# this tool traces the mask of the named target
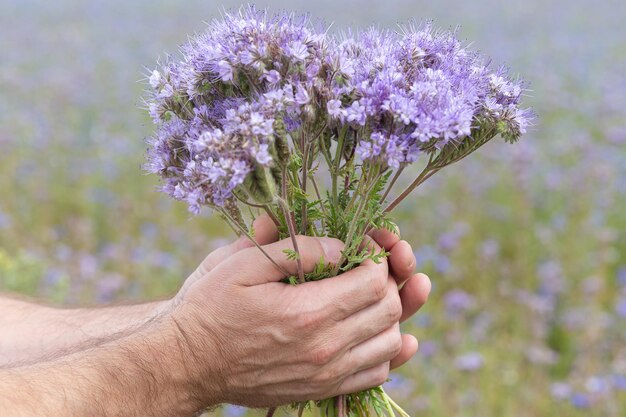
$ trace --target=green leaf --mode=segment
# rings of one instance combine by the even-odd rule
[[[295,250],[291,249],[284,249],[283,252],[284,253],[287,255],[287,259],[290,260],[296,260],[300,259],[300,256]]]

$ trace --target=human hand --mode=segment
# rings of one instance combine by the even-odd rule
[[[328,397],[343,393],[354,392],[380,384],[386,380],[390,366],[396,367],[408,360],[417,350],[417,341],[410,335],[399,336],[398,319],[410,316],[426,298],[430,286],[426,276],[411,277],[415,262],[410,246],[389,232],[373,232],[372,236],[390,250],[391,278],[386,262],[377,265],[371,262],[331,280],[312,282],[293,287],[278,283],[284,276],[258,250],[245,240],[240,240],[209,255],[187,281],[175,299],[180,306],[174,316],[187,343],[187,351],[192,357],[213,356],[199,361],[204,367],[197,368],[203,376],[202,392],[220,393],[211,402],[229,402],[254,406],[276,405],[297,400]],[[335,240],[299,237],[304,267],[310,271],[322,256],[328,261],[338,261],[343,244]],[[261,244],[275,240],[277,233],[271,222],[261,219],[255,225],[255,235]],[[266,246],[266,250],[277,260],[286,258],[281,250],[292,247],[287,240]],[[294,263],[286,260],[279,263],[295,274]],[[398,296],[397,286],[405,282],[402,302]],[[320,242],[329,244],[325,251]]]

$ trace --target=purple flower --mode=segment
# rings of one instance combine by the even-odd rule
[[[308,49],[306,45],[300,41],[293,41],[285,48],[289,55],[295,58],[300,61],[305,60],[308,56]]]
[[[365,107],[358,101],[354,101],[350,107],[346,111],[347,116],[346,119],[349,122],[353,122],[361,126],[365,125],[366,117]]]
[[[574,392],[570,397],[570,401],[573,406],[580,409],[587,409],[591,407],[592,403],[590,397],[586,394],[579,392]]]
[[[436,354],[439,348],[439,346],[436,342],[430,341],[424,341],[419,344],[419,354],[422,356],[427,358],[432,356]]]
[[[297,104],[302,105],[308,104],[310,101],[310,97],[306,89],[300,84],[298,84],[296,88],[295,101]]]
[[[255,157],[258,163],[262,165],[268,165],[272,162],[272,158],[268,150],[269,146],[268,144],[261,144],[255,153]]]
[[[451,315],[456,315],[462,313],[471,309],[475,306],[475,298],[463,290],[455,289],[450,291],[444,295],[443,299],[447,313]]]
[[[11,225],[11,217],[7,214],[1,210],[0,211],[0,229],[7,228]]]
[[[563,275],[561,265],[556,261],[552,260],[542,263],[537,270],[537,274],[541,281],[541,286],[540,290],[543,295],[553,295],[561,293],[565,288],[566,283]]]
[[[340,118],[344,115],[344,111],[342,109],[342,104],[340,100],[333,99],[328,101],[327,106],[327,110],[329,115],[334,118]]]
[[[585,382],[585,388],[589,393],[594,394],[605,394],[610,391],[612,387],[611,382],[608,378],[597,376],[593,376],[588,378]]]
[[[623,266],[618,269],[617,274],[617,281],[620,286],[626,289],[626,266]]]
[[[228,405],[225,405],[223,410],[226,417],[242,417],[246,412],[246,408],[240,406],[227,404]]]
[[[471,372],[479,370],[484,365],[484,361],[483,357],[480,353],[476,352],[470,352],[459,356],[455,358],[454,363],[455,368],[459,370],[464,371]]]
[[[217,63],[217,65],[218,75],[222,81],[231,81],[233,78],[233,68],[231,64],[227,61],[226,60],[222,60]]]
[[[551,385],[550,389],[552,396],[556,399],[561,400],[568,399],[572,392],[570,385],[564,382],[556,382]]]
[[[626,298],[622,297],[620,297],[617,301],[615,305],[615,311],[620,317],[625,318],[626,318]]]
[[[542,365],[551,365],[557,362],[558,358],[558,354],[552,350],[546,347],[539,345],[530,345],[525,351],[525,355],[530,362],[535,364]]]
[[[161,75],[159,71],[155,70],[154,69],[149,77],[149,83],[151,87],[155,89],[159,87],[161,83]]]
[[[276,84],[280,81],[281,77],[279,72],[275,70],[271,70],[265,75],[265,79],[271,84]]]
[[[116,274],[112,274],[114,275],[109,275],[97,281],[96,286],[96,298],[98,302],[103,303],[108,303],[114,300],[115,296],[123,287],[125,283],[125,279],[121,276]]]
[[[611,383],[614,388],[621,391],[626,391],[626,375],[622,375],[616,374],[611,377]]]

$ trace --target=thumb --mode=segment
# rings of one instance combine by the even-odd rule
[[[250,286],[279,281],[286,278],[284,271],[292,275],[297,275],[297,261],[288,259],[285,250],[293,250],[291,238],[262,246],[265,255],[256,247],[244,249],[218,266],[218,268],[230,276],[234,277],[235,282],[241,285]],[[297,242],[300,254],[300,260],[305,273],[312,272],[321,259],[326,263],[337,263],[341,257],[341,252],[344,248],[344,243],[337,239],[322,237],[296,236]]]
[[[234,254],[244,249],[254,247],[254,245],[247,236],[242,236],[228,245],[219,248],[211,252],[201,263],[193,275],[200,277],[205,275],[213,269],[220,263]],[[253,223],[252,228],[254,232],[254,239],[261,245],[269,244],[278,240],[278,230],[272,220],[266,214],[257,218]]]

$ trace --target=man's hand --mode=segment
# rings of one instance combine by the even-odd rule
[[[370,261],[353,270],[333,279],[307,283],[294,287],[278,283],[284,276],[262,253],[243,239],[209,256],[185,284],[175,299],[178,306],[172,316],[186,344],[184,352],[192,361],[213,365],[199,374],[198,391],[217,393],[211,402],[227,402],[253,406],[272,406],[298,400],[329,397],[337,394],[354,392],[382,384],[387,378],[390,367],[396,367],[407,361],[417,351],[417,340],[411,335],[400,335],[398,321],[409,317],[424,303],[430,289],[430,282],[424,274],[413,275],[415,260],[410,246],[395,234],[385,231],[375,231],[371,236],[390,252],[391,272],[386,261],[376,264]],[[329,262],[337,262],[344,244],[334,239],[322,239],[300,236],[298,241],[305,271],[309,272],[322,257]],[[271,257],[291,273],[296,274],[296,261],[288,261],[282,250],[291,248],[291,242],[286,240],[264,246]],[[256,238],[263,244],[276,239],[276,230],[267,219],[260,218],[255,225]],[[401,284],[403,298],[399,297],[398,288]]]

